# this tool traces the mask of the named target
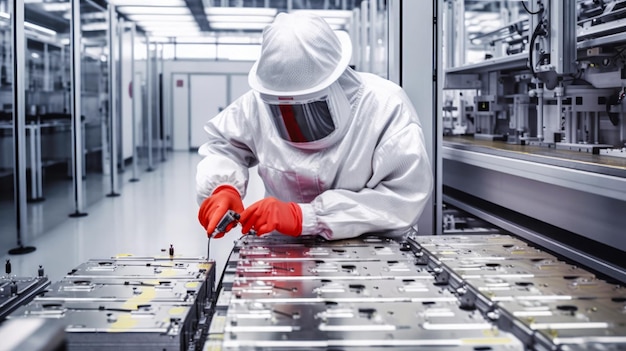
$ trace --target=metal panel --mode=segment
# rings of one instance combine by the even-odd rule
[[[389,40],[401,40],[400,47],[401,53],[400,62],[389,62],[389,65],[401,64],[401,85],[413,103],[420,119],[425,139],[425,145],[433,170],[435,184],[433,192],[418,223],[420,232],[424,234],[441,233],[442,228],[441,209],[441,158],[440,154],[442,129],[438,121],[442,120],[439,97],[437,92],[442,90],[441,84],[443,77],[439,57],[441,57],[441,45],[437,42],[441,35],[441,25],[439,19],[441,14],[441,10],[438,5],[439,1],[400,1],[401,21],[389,25],[401,25],[402,38],[395,38]],[[396,32],[392,27],[389,32]],[[424,52],[432,53],[425,56]]]

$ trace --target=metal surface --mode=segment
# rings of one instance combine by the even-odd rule
[[[11,14],[12,38],[11,42],[13,67],[12,87],[13,97],[12,104],[13,156],[13,185],[16,221],[17,244],[19,249],[23,248],[22,236],[27,233],[27,206],[26,168],[25,121],[26,117],[25,112],[25,45],[24,22],[24,4],[22,1],[12,0],[11,4],[12,16]]]
[[[83,171],[83,159],[82,155],[84,150],[81,123],[81,96],[82,92],[81,55],[81,41],[82,39],[80,21],[80,0],[71,0],[71,7],[70,40],[71,54],[70,58],[71,66],[71,94],[72,136],[72,170],[74,198],[74,212],[71,216],[83,216],[87,214],[84,211],[84,194]]]
[[[147,140],[144,141],[147,148],[147,156],[148,160],[147,171],[149,172],[154,170],[153,159],[153,121],[153,101],[152,97],[153,89],[153,84],[152,59],[150,47],[151,46],[148,34],[145,35],[146,49],[146,74],[145,78],[147,102],[145,108],[147,121],[146,125],[147,133]]]
[[[139,154],[137,142],[137,110],[137,99],[141,98],[140,89],[140,83],[137,78],[135,62],[135,47],[136,43],[135,39],[137,30],[134,22],[129,23],[130,28],[131,48],[130,52],[131,64],[131,73],[132,77],[131,82],[131,91],[132,97],[131,101],[132,105],[132,112],[131,116],[132,124],[131,131],[132,135],[131,139],[132,149],[132,176],[131,181],[138,181],[138,164]]]
[[[476,216],[484,219],[508,231],[539,245],[598,271],[620,281],[626,281],[626,272],[622,269],[615,265],[591,256],[580,250],[553,239],[546,235],[524,227],[498,215],[468,205],[451,197],[444,197],[446,202],[464,210]]]
[[[107,196],[119,196],[118,173],[118,119],[120,115],[120,105],[118,102],[119,97],[118,64],[118,58],[121,62],[120,49],[120,33],[117,14],[115,5],[109,3],[108,8],[108,46],[109,50],[108,65],[108,105],[109,119],[108,123],[109,133],[109,149],[110,187],[110,192]]]
[[[621,284],[608,282],[598,278],[592,273],[559,261],[537,258],[529,262],[524,258],[515,257],[519,248],[525,247],[525,242],[507,235],[478,235],[427,237],[410,236],[409,241],[414,249],[425,251],[429,258],[429,264],[439,282],[444,283],[457,292],[461,305],[482,311],[501,328],[512,333],[534,350],[576,349],[591,347],[608,350],[626,345],[626,334],[623,329],[626,318],[623,313],[625,298],[625,290]],[[453,258],[444,262],[440,257],[444,250],[461,247],[482,250],[486,247],[488,251],[509,253],[509,257],[502,260],[467,264],[466,259],[477,257],[472,250],[456,251]],[[470,272],[483,273],[488,270],[498,271],[502,274],[463,274]],[[506,269],[512,269],[515,274],[507,275]]]
[[[266,350],[293,349],[319,350],[331,348],[350,350],[373,350],[383,347],[395,350],[463,350],[490,349],[523,350],[523,346],[512,334],[499,329],[476,308],[466,308],[460,303],[456,292],[436,282],[436,277],[421,260],[422,253],[409,243],[376,236],[365,236],[348,240],[328,241],[318,238],[293,238],[281,236],[242,237],[236,244],[226,268],[205,348],[216,347],[226,350],[236,350],[253,348]]]
[[[10,314],[21,305],[31,301],[35,296],[43,291],[51,283],[46,277],[13,277],[5,276],[0,278],[0,321]]]
[[[34,299],[29,303],[16,309],[8,319],[41,318],[56,320],[66,330],[68,350],[177,350],[196,351],[203,345],[214,303],[213,288],[215,265],[204,257],[174,255],[172,247],[169,256],[144,256],[122,255],[109,259],[95,259],[81,264],[60,281],[54,283],[44,290],[40,289]],[[20,289],[26,291],[27,280]]]
[[[10,318],[39,318],[62,319],[65,325],[66,336],[70,350],[177,350],[187,350],[192,343],[195,332],[195,326],[191,317],[191,306],[187,305],[171,303],[145,304],[131,308],[120,302],[104,302],[53,300],[40,301],[36,300],[16,311]]]
[[[456,347],[463,350],[463,346],[495,345],[506,346],[512,349],[521,349],[521,343],[509,334],[495,331],[490,323],[475,311],[465,311],[460,309],[456,303],[431,301],[423,304],[397,303],[393,302],[364,304],[355,303],[336,304],[264,303],[254,302],[230,307],[226,316],[224,348],[258,347],[264,349],[322,347],[365,347],[373,348],[403,346],[424,347]]]
[[[2,349],[6,351],[20,351],[24,350],[35,351],[62,351],[67,350],[63,326],[57,321],[41,318],[33,318],[29,319],[21,319],[5,321],[0,327],[0,340],[3,340]]]

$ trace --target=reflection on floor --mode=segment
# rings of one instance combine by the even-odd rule
[[[42,201],[30,201],[34,196],[31,192],[31,183],[30,174],[27,170],[27,226],[22,232],[21,240],[25,245],[39,237],[50,228],[55,227],[67,219],[68,215],[75,212],[75,207],[73,197],[73,182],[66,162],[43,168]],[[13,182],[13,175],[10,171],[5,177],[0,178],[0,252],[5,252],[12,248],[17,247],[17,238]],[[86,206],[90,205],[103,198],[110,189],[107,182],[109,177],[102,174],[101,167],[89,167],[85,169],[83,199]]]
[[[197,221],[197,204],[195,198],[195,167],[200,158],[197,154],[186,152],[172,152],[165,162],[155,164],[155,171],[141,173],[139,182],[129,182],[131,172],[127,171],[120,178],[120,197],[104,197],[87,207],[88,217],[68,218],[68,206],[57,211],[47,209],[36,215],[37,210],[29,211],[29,216],[38,216],[28,222],[47,223],[44,217],[51,216],[60,219],[58,225],[42,228],[42,233],[26,240],[23,244],[36,247],[36,251],[26,255],[8,255],[8,249],[15,246],[15,239],[3,248],[4,260],[10,259],[13,274],[20,276],[36,276],[39,265],[43,266],[46,274],[51,281],[59,280],[70,270],[86,260],[94,258],[107,258],[118,254],[131,253],[137,255],[156,255],[173,244],[176,254],[201,256],[206,255],[207,245],[206,235]],[[211,255],[218,263],[217,272],[221,272],[234,241],[241,234],[238,226],[221,239],[211,241]],[[262,197],[264,190],[255,169],[251,171],[248,193],[244,199],[246,206]],[[86,191],[94,191],[90,184]],[[104,184],[105,192],[110,189]]]

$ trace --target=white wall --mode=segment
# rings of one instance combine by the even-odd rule
[[[212,74],[214,75],[223,74],[231,77],[226,82],[234,81],[234,84],[227,83],[223,88],[229,92],[228,100],[231,101],[238,97],[238,92],[241,88],[241,76],[246,76],[254,63],[251,61],[212,61],[190,60],[169,60],[164,62],[163,69],[163,107],[164,119],[170,122],[171,130],[166,131],[166,139],[169,147],[175,150],[189,150],[189,136],[188,131],[190,130],[188,110],[179,108],[179,112],[175,108],[174,99],[177,99],[176,105],[180,106],[182,96],[180,91],[176,92],[173,91],[175,80],[198,74]],[[185,82],[189,82],[188,77]]]

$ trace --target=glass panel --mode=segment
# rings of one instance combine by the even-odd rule
[[[443,10],[443,36],[442,65],[447,70],[454,70],[462,67],[487,65],[502,62],[513,65],[518,61],[523,71],[525,64],[525,59],[528,55],[530,16],[523,6],[523,2],[457,0],[446,3]],[[448,79],[442,95],[443,99],[443,132],[444,136],[476,135],[481,138],[492,139],[502,138],[508,131],[507,114],[507,107],[495,108],[497,103],[490,98],[498,92],[481,90],[479,82],[475,81],[476,86],[456,84]],[[482,77],[483,81],[498,81],[494,73],[490,76]],[[495,89],[495,84],[490,85]]]
[[[35,237],[66,219],[70,212],[71,184],[68,180],[71,174],[71,123],[69,111],[69,96],[67,92],[69,72],[68,42],[61,39],[63,33],[69,30],[69,20],[62,15],[69,10],[69,3],[60,3],[61,7],[55,10],[58,16],[54,22],[47,20],[46,10],[42,3],[26,3],[25,7],[26,47],[26,64],[25,81],[27,89],[25,94],[27,146],[28,220],[28,229]]]
[[[16,218],[14,197],[13,158],[14,149],[13,144],[12,130],[13,126],[12,113],[12,74],[13,70],[12,57],[11,23],[8,18],[10,13],[8,0],[0,0],[0,12],[8,16],[0,16],[0,249],[3,254],[16,245]]]
[[[106,194],[111,191],[110,180],[110,167],[108,151],[108,136],[112,133],[109,129],[108,84],[109,84],[108,63],[109,58],[107,13],[106,9],[96,6],[94,2],[81,2],[81,30],[83,49],[81,55],[81,89],[81,105],[83,141],[83,168],[85,203],[86,207],[99,200]]]

